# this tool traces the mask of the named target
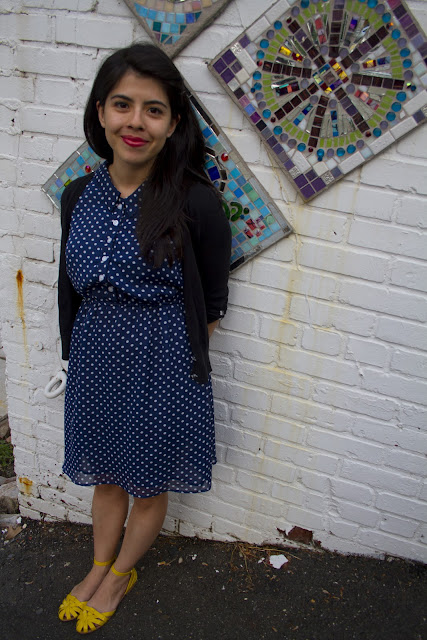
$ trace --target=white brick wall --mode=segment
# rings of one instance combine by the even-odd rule
[[[212,342],[219,461],[211,494],[172,496],[166,529],[221,540],[240,539],[258,543],[280,543],[293,526],[309,529],[324,548],[371,555],[391,554],[426,561],[427,485],[425,481],[427,446],[427,300],[426,295],[427,127],[419,128],[306,206],[301,203],[287,177],[271,167],[269,155],[204,64],[270,6],[273,18],[288,5],[286,1],[233,0],[225,12],[178,57],[177,65],[293,225],[296,234],[274,246],[234,275],[230,287],[230,308]],[[73,486],[61,473],[63,449],[63,398],[47,401],[41,390],[59,365],[56,287],[60,228],[58,214],[39,187],[82,140],[82,110],[96,69],[111,47],[147,38],[122,0],[75,0],[71,11],[69,0],[6,0],[0,8],[0,259],[1,331],[7,363],[7,392],[23,515],[89,522],[91,489]],[[408,2],[427,29],[427,5],[421,0]],[[17,272],[23,272],[22,297],[18,285]]]

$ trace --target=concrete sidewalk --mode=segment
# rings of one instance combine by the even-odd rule
[[[332,640],[366,639],[371,640],[423,640],[427,638],[427,566],[391,558],[383,560],[346,556],[307,549],[262,549],[239,543],[224,544],[177,537],[169,538],[161,536],[137,567],[139,579],[135,587],[123,601],[113,619],[93,637],[99,640],[257,640],[265,639]],[[73,585],[81,579],[92,561],[91,532],[89,527],[63,523],[48,524],[26,521],[27,527],[9,543],[1,542],[0,557],[1,592],[0,613],[0,640],[69,640],[79,637],[73,623],[61,623],[57,617],[58,605]],[[268,564],[268,556],[282,553],[288,558],[288,563],[278,570]]]

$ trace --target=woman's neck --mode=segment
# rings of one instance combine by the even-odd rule
[[[132,170],[132,167],[121,167],[114,164],[109,165],[108,170],[112,181],[115,187],[119,190],[122,197],[125,198],[132,194],[144,182],[148,176],[148,171],[145,167],[144,169],[138,168],[138,170]]]

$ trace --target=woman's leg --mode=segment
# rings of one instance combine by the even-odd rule
[[[126,491],[115,485],[99,485],[95,487],[92,504],[92,511],[94,546],[94,558],[99,562],[106,562],[112,559],[116,550],[123,530],[123,526],[128,513],[129,497]],[[81,601],[86,601],[93,595],[110,569],[110,565],[101,567],[94,564],[86,577],[74,587],[71,593]]]
[[[127,572],[133,567],[149,548],[159,533],[163,524],[167,509],[168,499],[168,494],[164,493],[151,498],[135,498],[126,529],[125,535],[119,555],[115,563],[115,568],[120,572]],[[102,583],[88,603],[88,605],[101,612],[113,611],[118,605],[123,595],[129,580],[129,576],[119,577],[109,570]]]

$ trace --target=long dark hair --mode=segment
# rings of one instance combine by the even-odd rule
[[[113,152],[106,139],[104,129],[99,122],[97,104],[104,105],[109,94],[127,72],[132,71],[142,76],[150,77],[160,82],[168,97],[173,118],[180,118],[176,128],[156,158],[152,171],[143,188],[136,232],[142,255],[156,266],[160,266],[166,257],[171,264],[176,257],[181,257],[185,224],[185,205],[187,189],[192,182],[202,182],[213,188],[204,171],[205,144],[202,134],[189,100],[182,76],[167,55],[154,44],[135,44],[126,48],[118,50],[106,59],[99,70],[88,99],[84,117],[84,130],[87,141],[99,156],[106,159],[109,163],[113,162]]]

